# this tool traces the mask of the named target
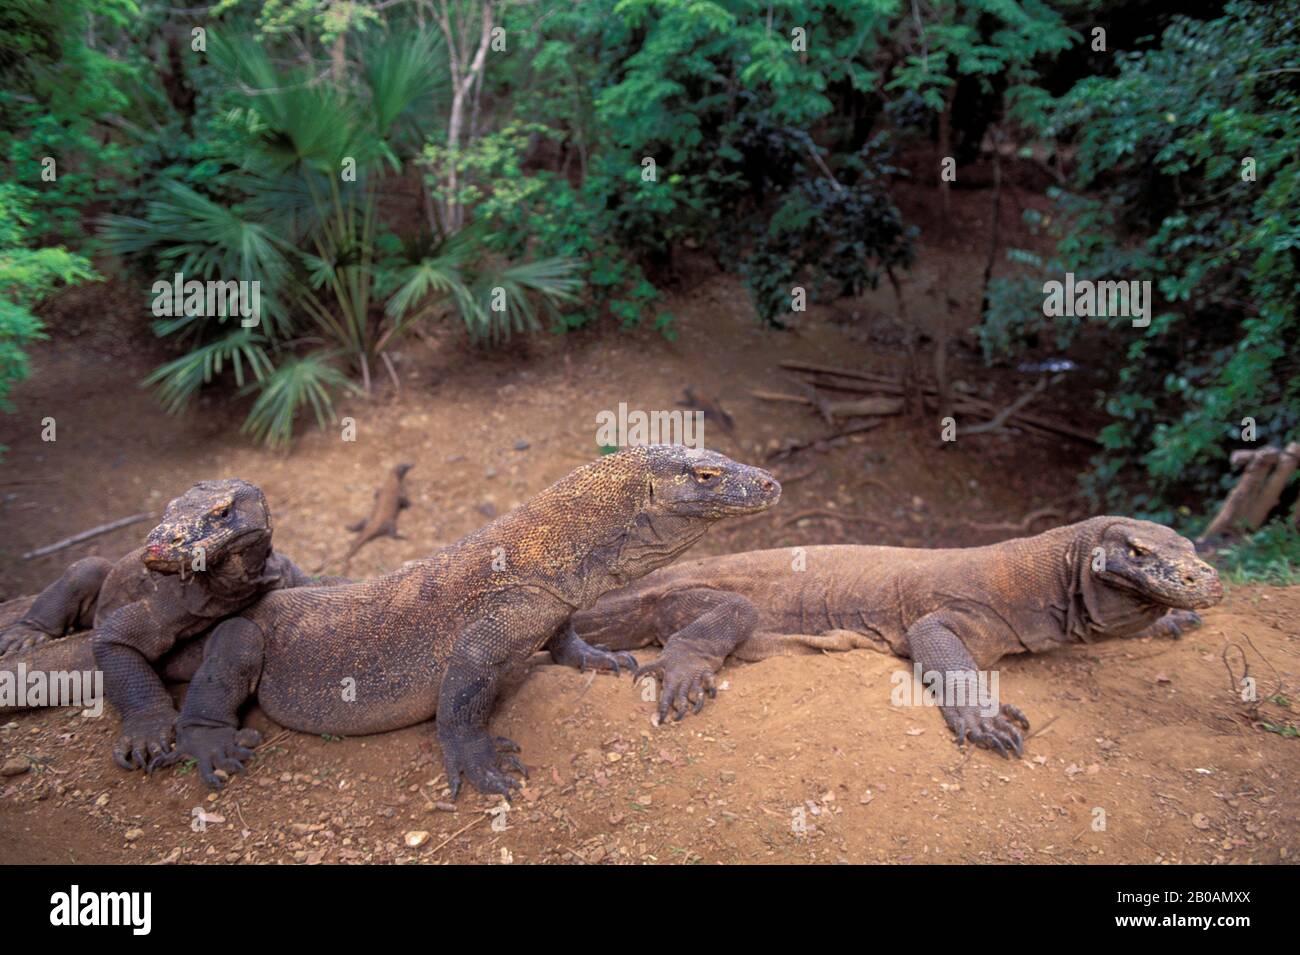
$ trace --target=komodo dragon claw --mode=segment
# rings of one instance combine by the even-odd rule
[[[507,737],[492,737],[477,732],[453,737],[439,735],[452,801],[456,799],[460,791],[462,775],[481,792],[499,794],[509,798],[522,784],[506,773],[514,771],[528,779],[528,771],[517,755],[520,747]]]
[[[633,673],[633,683],[638,685],[644,677],[658,678],[662,683],[661,693],[658,709],[658,721],[660,725],[667,721],[670,707],[674,713],[675,721],[680,722],[688,712],[700,713],[707,698],[716,698],[717,692],[713,669],[704,661],[695,659],[682,648],[669,648],[656,661],[637,668]],[[679,650],[675,653],[669,651],[673,649]]]
[[[1023,735],[1015,724],[1019,723],[1027,731],[1030,727],[1029,721],[1019,709],[1009,704],[1001,704],[999,715],[988,717],[981,714],[978,707],[956,706],[941,708],[946,721],[956,736],[956,743],[961,747],[968,739],[977,746],[995,750],[1008,759],[1012,750],[1019,758],[1023,753]]]
[[[178,714],[173,710],[169,709],[161,712],[136,714],[125,717],[123,723],[123,732],[113,752],[114,761],[123,769],[151,772],[156,762],[173,751],[174,725]]]
[[[200,776],[209,787],[220,790],[225,784],[225,780],[217,771],[228,777],[243,771],[245,761],[253,757],[255,748],[262,741],[261,733],[251,728],[238,729],[228,726],[190,726],[179,729],[177,745],[171,752],[158,755],[148,763],[147,771],[151,772],[177,763],[187,757],[196,758]]]
[[[624,667],[630,672],[636,670],[638,664],[632,653],[622,652],[612,652],[606,645],[590,645],[578,637],[571,624],[565,632],[558,635],[547,644],[547,648],[556,664],[567,666],[586,672],[589,668],[596,671],[611,671],[615,677],[619,677]]]
[[[0,633],[0,656],[10,652],[25,650],[46,642],[52,639],[49,635],[20,622],[13,625]]]

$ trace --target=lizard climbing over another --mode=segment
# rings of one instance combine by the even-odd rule
[[[345,528],[357,535],[342,558],[341,569],[346,574],[350,561],[365,544],[379,537],[384,536],[401,539],[397,531],[397,519],[401,511],[410,506],[410,502],[405,494],[403,485],[404,477],[415,465],[408,463],[402,463],[393,467],[373,496],[375,501],[369,516]],[[327,561],[318,566],[317,570],[323,569]]]
[[[152,760],[154,769],[193,755],[205,782],[218,787],[251,756],[256,733],[239,730],[238,709],[251,695],[278,724],[305,732],[354,736],[391,730],[434,718],[453,799],[460,790],[462,774],[482,792],[507,794],[520,783],[506,772],[525,771],[513,742],[488,735],[488,719],[502,676],[548,642],[562,663],[615,667],[620,656],[577,640],[565,627],[573,611],[677,558],[721,518],[764,511],[779,499],[780,486],[770,474],[718,454],[675,446],[631,447],[582,467],[482,529],[382,578],[341,586],[273,592],[212,631],[182,708],[175,749]]]
[[[114,751],[114,759],[125,768],[144,768],[149,760],[170,748],[176,711],[153,666],[179,642],[203,633],[222,619],[239,612],[269,590],[307,585],[313,581],[288,558],[273,552],[271,514],[261,489],[245,480],[231,479],[199,482],[167,505],[160,523],[148,535],[145,545],[113,563],[97,556],[78,560],[38,595],[18,620],[8,625],[0,636],[3,669],[11,671],[22,661],[32,670],[89,670],[96,662],[105,672],[105,695],[123,716],[123,735]],[[94,639],[62,638],[68,632],[94,626]]]
[[[758,551],[684,562],[655,572],[634,585],[609,594],[570,620],[574,638],[625,651],[658,643],[664,648],[660,659],[634,672],[634,681],[651,674],[663,682],[658,714],[663,721],[671,709],[679,719],[715,694],[714,675],[729,655],[748,662],[783,654],[874,648],[916,661],[923,672],[942,673],[947,684],[971,678],[1006,654],[1045,651],[1065,644],[1154,633],[1175,635],[1201,622],[1193,610],[1213,606],[1223,597],[1216,570],[1198,558],[1191,542],[1160,524],[1118,517],[1098,517],[1029,537],[982,547],[934,550],[845,545]],[[1002,753],[1022,751],[1025,716],[1007,704],[991,714],[974,705],[941,705],[941,710],[959,745],[966,740]]]

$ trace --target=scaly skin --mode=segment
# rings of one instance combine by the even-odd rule
[[[1194,610],[1216,605],[1223,593],[1215,570],[1197,558],[1192,543],[1159,524],[1118,517],[1099,517],[1030,537],[978,548],[933,550],[845,545],[759,551],[686,562],[650,574],[635,585],[609,594],[571,620],[575,638],[625,652],[656,643],[665,647],[660,659],[634,673],[634,681],[650,674],[662,680],[659,719],[674,713],[679,720],[714,694],[714,675],[728,656],[752,661],[775,655],[873,648],[911,658],[952,686],[1011,653],[1038,652],[1081,641],[1150,634],[1175,636],[1201,622]],[[966,740],[1003,754],[1022,752],[1026,717],[1009,704],[990,714],[973,705],[945,705],[940,708],[959,745]]]
[[[566,628],[573,611],[592,605],[600,596],[674,560],[720,519],[760,511],[775,503],[781,490],[770,474],[713,453],[657,445],[628,449],[584,466],[478,532],[382,578],[344,586],[288,590],[270,595],[213,631],[178,720],[176,750],[153,760],[156,768],[193,755],[205,782],[217,787],[249,757],[248,737],[238,738],[238,709],[251,694],[276,723],[305,732],[353,736],[397,729],[434,717],[453,799],[465,777],[482,792],[508,794],[520,784],[507,772],[524,770],[513,742],[488,735],[488,719],[501,677]],[[560,652],[588,665],[612,665],[620,660],[568,640]]]
[[[123,732],[113,756],[124,769],[144,769],[152,758],[170,749],[176,712],[154,665],[167,672],[164,658],[178,643],[207,632],[217,621],[239,612],[269,590],[307,584],[311,580],[287,558],[272,552],[270,512],[261,490],[243,480],[202,481],[168,504],[160,524],[150,532],[145,545],[112,564],[100,557],[79,560],[33,601],[21,618],[5,629],[3,669],[14,671],[21,662],[30,670],[88,670],[97,666],[105,672],[105,695],[123,717]],[[63,637],[70,631],[94,626],[94,636]]]

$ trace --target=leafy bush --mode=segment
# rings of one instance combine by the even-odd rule
[[[1256,421],[1259,441],[1284,442],[1300,429],[1300,246],[1300,76],[1296,2],[1261,5],[1233,1],[1210,23],[1178,17],[1164,33],[1158,49],[1120,55],[1118,75],[1084,79],[1055,105],[1057,129],[1076,138],[1078,172],[1073,193],[1058,193],[1058,211],[1042,223],[1058,237],[1055,257],[1045,262],[1022,256],[1029,275],[997,283],[983,332],[987,350],[1012,349],[1029,335],[1054,335],[1064,346],[1081,326],[1043,319],[1041,281],[1071,271],[1081,278],[1150,280],[1158,297],[1149,328],[1134,328],[1126,317],[1106,320],[1107,333],[1119,344],[1117,384],[1102,400],[1112,422],[1102,431],[1103,453],[1095,459],[1086,485],[1101,502],[1153,511],[1172,501],[1217,496],[1230,480],[1225,457],[1240,443],[1243,418]],[[1255,180],[1244,176],[1247,158],[1254,162]]]
[[[30,248],[30,230],[33,219],[31,210],[36,193],[10,183],[0,183],[0,410],[12,410],[10,395],[13,385],[28,376],[29,370],[26,349],[32,342],[46,337],[41,322],[32,309],[61,284],[71,285],[98,278],[87,260],[60,247]]]
[[[1216,560],[1222,573],[1233,583],[1259,582],[1282,586],[1300,584],[1300,529],[1283,520],[1276,520],[1220,554]]]
[[[200,389],[230,367],[238,384],[258,395],[244,429],[275,447],[289,442],[296,411],[309,408],[322,426],[332,414],[332,395],[348,382],[336,359],[358,374],[366,390],[388,347],[416,322],[448,312],[458,313],[473,336],[493,339],[536,324],[532,296],[549,304],[570,299],[576,284],[567,261],[501,262],[490,257],[482,229],[469,228],[451,235],[423,234],[403,242],[385,228],[380,210],[386,176],[416,155],[427,120],[418,117],[439,81],[439,45],[418,31],[401,38],[383,37],[362,49],[361,82],[342,86],[315,82],[309,69],[278,69],[260,41],[209,38],[209,52],[227,100],[212,137],[219,170],[204,183],[162,182],[141,216],[108,215],[103,233],[109,248],[167,276],[179,271],[188,279],[260,282],[263,319],[252,331],[220,316],[187,314],[158,320],[157,332],[184,340],[191,349],[149,378],[170,410],[182,409]]]
[[[876,287],[882,274],[894,267],[909,267],[914,257],[915,228],[907,227],[887,191],[888,178],[897,171],[880,158],[880,141],[869,143],[855,164],[857,180],[848,185],[823,178],[803,181],[789,193],[772,218],[763,236],[743,264],[741,269],[763,319],[780,325],[779,316],[790,309],[792,286],[806,275],[811,281],[814,300],[822,289],[830,299],[859,295],[867,289]]]

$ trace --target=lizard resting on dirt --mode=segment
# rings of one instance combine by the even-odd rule
[[[105,671],[105,695],[123,717],[123,734],[113,753],[117,763],[127,769],[145,768],[151,759],[170,749],[176,711],[153,665],[179,642],[207,631],[217,622],[242,610],[270,590],[307,585],[313,581],[287,558],[273,552],[271,516],[265,497],[257,486],[238,479],[199,482],[167,505],[161,522],[148,535],[145,546],[131,552],[113,564],[99,556],[78,560],[39,594],[19,620],[9,625],[0,638],[0,652],[11,651],[2,661],[7,671],[20,662],[46,670],[89,669],[91,648],[95,664]],[[91,640],[59,639],[71,631],[94,626]]]
[[[748,662],[783,654],[874,648],[914,660],[923,672],[942,673],[946,685],[968,680],[1006,654],[1045,651],[1065,644],[1154,633],[1175,635],[1201,622],[1193,610],[1213,606],[1223,597],[1216,570],[1198,559],[1191,542],[1160,524],[1118,517],[1099,517],[1032,536],[982,547],[932,550],[848,545],[757,551],[685,562],[652,573],[634,585],[609,594],[570,620],[575,638],[626,651],[658,643],[664,648],[658,660],[634,672],[635,682],[647,674],[661,678],[660,721],[672,710],[680,721],[692,705],[697,713],[708,696],[715,696],[714,675],[729,655]],[[1020,754],[1028,721],[1012,706],[941,705],[942,712],[957,741]]]
[[[402,463],[393,467],[375,493],[375,501],[369,516],[345,528],[357,535],[342,558],[341,569],[345,574],[351,560],[365,544],[381,536],[387,536],[400,539],[397,529],[397,519],[401,511],[410,506],[410,502],[404,492],[403,483],[405,475],[415,466],[409,463]],[[317,569],[323,569],[324,562]]]
[[[713,453],[672,446],[633,447],[580,468],[520,506],[467,537],[385,577],[343,586],[287,590],[270,594],[212,631],[176,724],[177,747],[150,762],[154,769],[193,755],[205,782],[220,787],[222,776],[240,771],[258,737],[252,730],[239,731],[238,709],[252,694],[273,721],[304,732],[355,736],[397,729],[434,717],[453,799],[463,774],[480,791],[507,794],[520,783],[505,772],[525,771],[513,742],[488,735],[488,719],[501,677],[548,641],[562,662],[614,667],[620,657],[577,640],[565,626],[574,611],[592,605],[600,596],[676,559],[721,518],[763,511],[778,500],[781,488],[769,473]],[[105,674],[117,662],[104,659]]]

